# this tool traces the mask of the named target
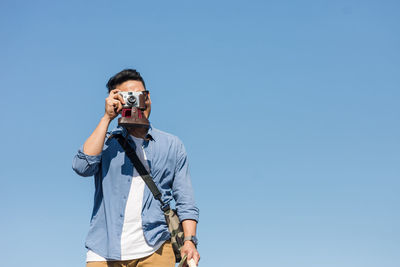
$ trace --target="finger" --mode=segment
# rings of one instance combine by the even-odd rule
[[[114,100],[113,98],[109,97],[107,97],[106,100],[106,106],[110,107],[115,106],[118,101],[119,100]]]
[[[117,113],[119,113],[122,109],[123,108],[121,103],[117,100],[114,100],[113,104],[112,104],[114,112]]]
[[[186,251],[185,253],[183,246],[180,250],[181,259],[182,259],[185,257]]]
[[[120,94],[118,94],[118,98],[122,104],[125,104],[125,102],[123,98]]]
[[[196,265],[198,265],[198,264],[200,260],[200,255],[197,253],[195,253],[193,257],[194,260]]]
[[[109,95],[113,95],[119,92],[121,90],[117,89],[114,89],[110,91]]]
[[[118,108],[118,103],[117,101],[113,102],[115,101],[107,101],[106,110],[107,110],[112,113],[116,113]]]
[[[112,97],[112,98],[117,100],[124,104],[125,104],[125,102],[123,98],[120,94],[114,94]]]
[[[145,101],[146,104],[151,103],[150,93],[149,92],[146,96]]]
[[[146,91],[145,95],[145,99],[146,101],[149,100],[150,96],[150,92],[148,91]]]
[[[111,107],[116,108],[118,107],[118,103],[121,103],[117,100],[108,99],[107,102],[107,106]]]
[[[123,108],[122,104],[120,103],[122,102],[118,102],[117,107],[117,113],[119,113]]]
[[[189,251],[187,254],[188,256],[187,257],[187,261],[188,261],[193,258],[194,254],[193,251]]]

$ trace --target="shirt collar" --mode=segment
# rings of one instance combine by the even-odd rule
[[[148,138],[150,140],[155,141],[154,139],[154,135],[152,134],[153,130],[153,128],[151,124],[150,124],[147,135],[146,134],[146,138]]]

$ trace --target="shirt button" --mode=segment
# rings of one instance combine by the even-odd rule
[[[129,178],[128,181],[129,182],[132,180]]]
[[[123,214],[120,214],[121,219],[123,216]]]

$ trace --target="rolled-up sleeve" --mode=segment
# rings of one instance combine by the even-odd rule
[[[196,206],[194,196],[189,169],[187,155],[183,144],[179,141],[178,149],[177,154],[177,164],[175,170],[175,175],[172,186],[173,194],[176,203],[176,207],[179,219],[182,221],[188,219],[194,220],[198,222],[199,218],[199,210]]]
[[[88,155],[83,152],[83,145],[78,151],[73,160],[72,165],[73,170],[79,175],[85,177],[91,176],[97,173],[101,160],[101,154],[97,155]]]

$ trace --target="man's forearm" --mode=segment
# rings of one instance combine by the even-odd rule
[[[109,117],[107,116],[103,116],[105,117],[102,117],[99,123],[96,128],[90,136],[85,142],[83,148],[83,152],[88,155],[99,155],[102,151],[104,144],[105,138],[108,128],[109,125],[111,121]]]
[[[183,231],[184,229],[184,235],[185,237],[192,236],[196,236],[196,230],[197,222],[194,220],[188,220],[190,219],[182,221]]]
[[[194,261],[195,265],[197,265],[200,259],[200,256],[197,250],[195,243],[189,240],[187,240],[181,248],[181,256],[184,257],[184,255],[187,255],[187,261],[190,265],[190,261]],[[187,219],[189,220],[186,220],[182,221],[183,231],[184,229],[184,235],[185,237],[196,236],[196,230],[197,222],[194,220]]]

